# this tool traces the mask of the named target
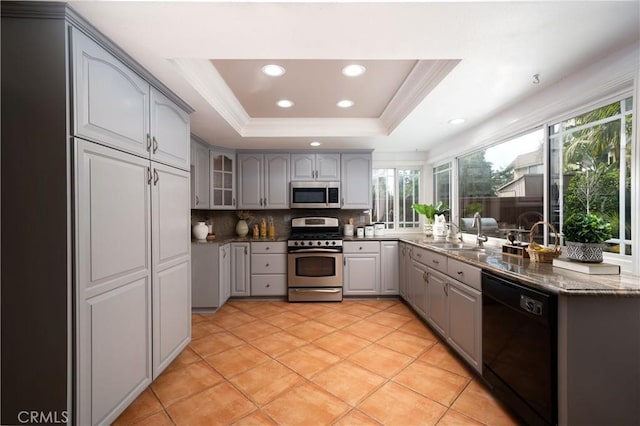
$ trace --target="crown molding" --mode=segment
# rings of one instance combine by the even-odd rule
[[[205,59],[190,59],[178,58],[170,60],[179,70],[185,79],[238,133],[242,135],[244,127],[249,123],[250,118],[244,109],[219,73],[210,61]]]
[[[402,122],[451,71],[461,61],[457,59],[455,60],[421,60],[417,62],[403,83],[380,116],[381,121],[387,129],[389,134]]]

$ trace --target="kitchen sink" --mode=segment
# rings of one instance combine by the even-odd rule
[[[485,251],[485,248],[470,244],[459,243],[445,242],[430,242],[426,244],[446,250],[457,251],[477,251],[481,252]]]

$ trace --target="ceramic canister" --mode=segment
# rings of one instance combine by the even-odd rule
[[[371,237],[375,235],[374,232],[374,226],[372,225],[365,225],[365,231],[364,233],[365,237]]]
[[[384,236],[385,234],[385,224],[381,222],[379,222],[374,224],[374,235],[377,236]]]
[[[364,227],[358,227],[356,231],[356,236],[361,238],[364,237]]]
[[[343,228],[343,232],[344,236],[353,236],[354,234],[354,226],[351,224],[345,224]]]

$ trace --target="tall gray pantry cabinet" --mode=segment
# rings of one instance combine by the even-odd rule
[[[35,412],[39,419],[85,425],[111,423],[178,354],[190,341],[190,307],[189,107],[63,3],[2,3],[2,231],[1,358],[2,424],[18,424]]]

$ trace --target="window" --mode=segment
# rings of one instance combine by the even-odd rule
[[[613,238],[607,242],[607,251],[631,256],[631,159],[632,97],[607,105],[553,125],[549,127],[550,153],[549,219],[561,233],[563,220],[575,212],[594,213],[612,223]]]
[[[442,202],[445,206],[451,206],[450,198],[451,198],[450,184],[451,180],[451,162],[435,167],[433,171],[434,197],[434,203]]]
[[[521,239],[528,240],[528,232],[535,223],[543,219],[543,165],[544,129],[539,129],[480,151],[473,152],[458,159],[458,215],[460,219],[461,232],[470,232],[474,214],[478,212],[482,217],[483,232],[488,236],[503,238],[511,231],[518,231]]]
[[[373,168],[373,200],[372,221],[385,223],[388,230],[409,230],[419,228],[420,219],[418,214],[413,211],[412,204],[420,202],[420,168]]]

